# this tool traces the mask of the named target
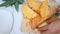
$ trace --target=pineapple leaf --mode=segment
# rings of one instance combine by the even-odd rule
[[[6,7],[10,5],[8,1],[7,3],[6,0],[4,3],[0,4],[0,8],[1,7],[5,6]]]
[[[4,7],[13,6],[14,5],[16,10],[18,11],[19,7],[19,4],[23,4],[24,0],[1,0],[5,2],[1,4],[0,3],[0,7],[6,6]]]
[[[19,7],[19,3],[17,1],[15,4],[15,8],[18,12]]]

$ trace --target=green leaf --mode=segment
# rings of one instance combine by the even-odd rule
[[[11,1],[9,0],[2,0],[5,1]]]
[[[19,3],[17,1],[15,4],[15,8],[18,12],[19,8]]]
[[[6,6],[6,7],[10,4],[7,2],[3,2],[5,3],[0,4],[0,7]]]
[[[10,0],[11,3],[14,3],[18,0]]]
[[[23,4],[24,0],[19,0],[17,1],[21,4]]]
[[[15,4],[16,0],[10,0],[11,7],[12,6]]]
[[[5,7],[16,5],[15,6],[15,8],[18,12],[19,6],[19,4],[21,4],[25,1],[23,0],[1,0],[5,2],[1,4],[0,3],[0,7],[6,6]]]

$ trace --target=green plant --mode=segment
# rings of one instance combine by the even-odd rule
[[[4,1],[1,5],[0,3],[0,7],[6,6],[4,7],[13,6],[14,5],[16,10],[18,11],[19,5],[19,4],[23,4],[24,0],[1,0]]]

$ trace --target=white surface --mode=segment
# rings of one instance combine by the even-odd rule
[[[10,32],[11,31],[12,23],[13,25],[13,20],[11,12],[5,9],[0,8],[0,34],[6,34]]]
[[[20,28],[22,21],[22,17],[23,19],[21,10],[21,6],[20,4],[19,12],[16,12],[15,8],[14,10],[13,8],[14,14],[14,26],[12,31],[11,34],[23,34],[20,32]]]
[[[13,26],[12,32],[10,34],[23,34],[22,32],[20,32],[20,26],[21,26],[22,20],[23,17],[22,17],[22,12],[21,12],[21,4],[19,8],[19,12],[16,11],[14,7],[8,7],[7,9],[6,7],[0,7],[0,12],[2,8],[4,12],[6,8],[6,10],[11,11],[13,14],[14,15],[14,25]],[[10,30],[10,28],[9,27],[5,29],[4,27],[5,31],[7,30]],[[7,12],[5,12],[5,15],[7,14],[10,17],[10,15],[7,14]],[[6,22],[9,21],[6,19]],[[3,2],[0,0],[1,3],[0,4]],[[3,16],[7,18],[7,16]],[[8,22],[12,24],[11,22]],[[4,19],[3,21],[5,21]],[[2,13],[4,15],[3,13]],[[1,14],[1,13],[0,14]],[[11,17],[12,18],[12,17]],[[2,18],[1,18],[2,19]],[[1,20],[0,21],[1,21]],[[8,23],[7,23],[8,24]],[[5,24],[6,25],[6,24]],[[8,26],[8,25],[7,25]],[[24,34],[25,34],[25,33]]]
[[[23,19],[21,10],[21,6],[20,4],[19,12],[16,11],[14,7],[10,7],[6,8],[4,7],[0,7],[0,32],[3,32],[5,34],[4,32],[8,33],[9,32],[10,32],[12,25],[12,23],[13,19],[12,21],[13,18],[11,18],[14,16],[14,22],[13,28],[11,33],[9,34],[22,34],[24,33],[20,32],[20,28],[22,21],[22,17]],[[10,12],[14,13],[13,14],[13,16],[12,15]],[[2,27],[2,28],[1,29],[1,27]]]

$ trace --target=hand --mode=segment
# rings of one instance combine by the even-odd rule
[[[55,20],[54,18],[52,22],[50,19],[51,22],[52,23],[42,28],[39,28],[40,31],[42,31],[42,34],[60,34],[60,18],[55,18]]]

